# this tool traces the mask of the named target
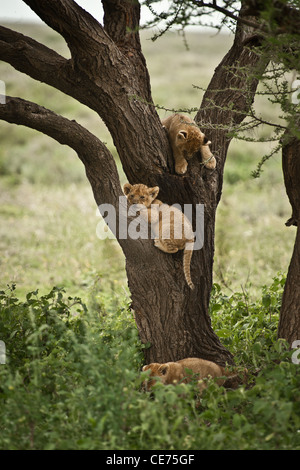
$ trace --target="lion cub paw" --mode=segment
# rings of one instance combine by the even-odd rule
[[[205,167],[212,170],[216,168],[216,160],[214,156],[212,156],[212,158],[207,161],[203,163]]]
[[[175,170],[177,174],[185,174],[187,171],[188,164],[187,161],[183,161],[185,162],[177,163],[175,165]]]

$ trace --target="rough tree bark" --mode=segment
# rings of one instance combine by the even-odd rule
[[[289,267],[283,295],[277,334],[278,338],[284,338],[291,346],[294,340],[299,340],[300,336],[300,234],[299,230],[300,202],[300,139],[294,136],[289,127],[287,129],[282,140],[282,164],[285,187],[292,209],[292,214],[290,218],[286,223],[287,226],[297,226],[297,229],[293,253]],[[284,57],[279,54],[279,61],[283,61],[286,68],[296,69],[299,74],[300,71],[299,66],[297,40],[299,41],[300,18],[300,12],[296,5],[292,2],[286,2],[282,0],[273,0],[269,5],[270,20],[269,27],[271,27],[273,37],[277,37],[281,34],[287,34],[291,44],[288,56]],[[259,17],[261,11],[264,7],[264,2],[257,0],[246,0],[247,8],[248,13],[253,15]],[[293,117],[293,127],[299,129],[299,115]],[[283,46],[284,53],[287,53]],[[292,126],[290,121],[288,126]]]
[[[68,60],[32,39],[0,26],[0,58],[35,79],[44,82],[73,97],[98,113],[109,129],[129,182],[160,186],[160,200],[170,204],[205,204],[204,248],[193,253],[191,271],[195,288],[192,292],[185,283],[182,268],[182,253],[171,255],[162,253],[154,247],[151,240],[118,240],[126,257],[126,267],[134,314],[142,342],[152,344],[145,352],[145,362],[164,362],[194,356],[212,360],[222,365],[233,362],[232,355],[222,344],[212,329],[208,310],[212,281],[215,215],[222,189],[223,171],[230,139],[226,135],[228,128],[242,121],[254,97],[258,80],[253,79],[249,85],[249,71],[258,66],[259,58],[252,48],[258,44],[259,39],[252,27],[238,24],[233,45],[215,71],[196,118],[213,143],[212,148],[217,158],[217,170],[212,172],[201,166],[200,159],[195,158],[190,162],[187,174],[183,176],[175,175],[169,143],[152,102],[149,75],[141,49],[138,30],[140,6],[137,1],[102,0],[105,13],[103,26],[71,0],[24,0],[46,24],[61,34],[69,46],[72,58]],[[100,141],[76,123],[65,119],[35,104],[9,97],[6,105],[0,105],[0,118],[16,124],[26,125],[51,136],[61,143],[73,147],[84,164],[97,204],[110,203],[117,208],[121,190],[117,171],[112,156]],[[234,112],[231,103],[236,103]],[[213,99],[214,107],[209,106]]]

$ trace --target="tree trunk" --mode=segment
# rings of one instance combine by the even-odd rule
[[[162,362],[173,361],[188,357],[200,357],[224,364],[232,362],[232,356],[222,345],[212,329],[208,311],[210,294],[212,285],[213,239],[213,233],[214,219],[209,219],[209,214],[206,213],[204,231],[204,247],[200,250],[194,250],[191,262],[191,276],[196,288],[192,291],[186,283],[183,272],[183,251],[172,255],[163,253],[153,246],[153,241],[143,242],[134,252],[126,253],[126,265],[129,287],[132,294],[132,306],[142,342],[150,344],[150,348],[145,350],[146,362]],[[185,178],[185,184],[190,184],[189,178]]]
[[[251,75],[257,66],[265,66],[251,49],[260,41],[251,28],[238,27],[233,45],[217,68],[206,93],[196,119],[212,143],[212,149],[217,159],[217,170],[212,172],[201,165],[199,159],[194,158],[190,161],[187,174],[181,177],[165,171],[163,175],[148,175],[145,181],[136,181],[152,185],[157,184],[161,189],[159,198],[169,204],[175,203],[196,205],[200,203],[204,204],[204,247],[200,250],[194,251],[191,263],[191,275],[196,289],[192,291],[188,288],[183,277],[182,264],[182,252],[175,255],[165,254],[153,249],[145,250],[138,255],[126,253],[128,279],[133,301],[132,305],[142,341],[152,345],[145,352],[146,362],[160,362],[173,361],[188,357],[201,357],[223,365],[233,362],[233,357],[224,347],[212,329],[209,314],[209,303],[212,284],[216,209],[221,195],[224,166],[230,141],[227,131],[242,121],[253,101],[258,80]],[[208,122],[210,127],[204,128]]]
[[[0,58],[12,64],[15,68],[68,94],[97,112],[107,126],[112,136],[129,183],[141,183],[160,186],[159,199],[168,204],[191,204],[195,213],[196,204],[204,204],[204,247],[192,253],[191,274],[196,289],[190,290],[184,279],[181,252],[173,255],[164,253],[154,247],[153,240],[134,240],[117,237],[125,255],[129,286],[132,297],[132,307],[142,342],[151,345],[145,352],[146,362],[164,362],[194,356],[212,360],[222,365],[234,362],[232,357],[212,330],[209,314],[209,306],[213,269],[215,216],[222,189],[223,171],[229,143],[228,130],[243,120],[253,100],[258,81],[249,73],[259,65],[259,58],[253,50],[259,40],[252,28],[238,25],[233,46],[215,71],[196,118],[212,142],[212,149],[217,159],[217,170],[211,171],[201,165],[201,160],[195,157],[190,161],[187,174],[183,176],[175,175],[170,145],[152,102],[150,84],[146,63],[141,50],[138,31],[140,7],[138,1],[103,0],[105,12],[104,27],[71,0],[24,0],[46,23],[65,38],[71,53],[71,59],[67,60],[33,40],[6,28],[0,28]],[[58,116],[56,122],[53,113],[32,103],[11,100],[12,110],[0,106],[0,118],[33,127],[74,148],[83,162],[98,205],[106,203],[114,204],[119,219],[118,203],[121,190],[115,165],[102,143],[75,123]]]
[[[297,230],[294,248],[287,276],[282,302],[280,314],[280,319],[278,329],[278,338],[285,338],[291,346],[294,340],[300,340],[300,141],[296,138],[288,139],[288,132],[286,132],[287,143],[283,145],[282,154],[282,162],[284,178],[287,193],[292,209],[292,214],[290,218],[286,223],[287,226],[297,226]]]
[[[278,330],[278,338],[284,338],[291,346],[294,341],[300,339],[300,229],[298,225],[293,254],[291,260],[288,272],[283,295]]]

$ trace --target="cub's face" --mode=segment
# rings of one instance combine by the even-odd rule
[[[207,138],[197,127],[190,125],[192,126],[188,126],[183,131],[183,129],[179,131],[176,138],[178,147],[182,150],[186,158],[191,158],[194,154],[200,150],[201,146],[205,145],[209,142]]]
[[[143,184],[137,184],[133,185],[126,183],[123,188],[124,193],[127,197],[129,205],[138,204],[142,204],[147,207],[150,207],[151,203],[155,200],[157,196],[159,191],[159,187],[150,188]]]

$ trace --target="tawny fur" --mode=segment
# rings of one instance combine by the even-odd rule
[[[183,212],[175,207],[164,204],[156,198],[159,192],[159,187],[157,186],[150,188],[143,184],[132,185],[127,183],[123,187],[124,193],[127,197],[129,205],[137,204],[146,207],[141,212],[150,224],[154,238],[154,245],[162,251],[169,253],[175,253],[179,250],[184,250],[183,259],[183,269],[186,281],[190,288],[194,288],[191,278],[190,269],[191,258],[194,245],[194,235],[191,224],[187,217],[183,213]]]
[[[165,384],[188,383],[197,376],[198,382],[198,386],[200,393],[206,388],[206,382],[202,379],[211,378],[216,379],[216,383],[220,386],[224,384],[225,380],[225,377],[229,377],[235,375],[235,373],[224,368],[211,361],[198,358],[186,358],[176,362],[158,363],[152,363],[143,367],[143,371],[151,370],[150,378],[144,382],[144,387],[149,391],[156,382],[155,377],[159,377],[162,383]]]
[[[162,124],[165,128],[167,130],[169,139],[172,149],[175,162],[175,171],[179,174],[185,174],[187,170],[188,162],[186,161],[193,157],[194,154],[200,150],[202,158],[202,162],[204,166],[210,169],[214,169],[216,166],[216,160],[210,151],[209,144],[211,143],[201,131],[194,121],[187,116],[179,114],[174,114],[163,120]]]

